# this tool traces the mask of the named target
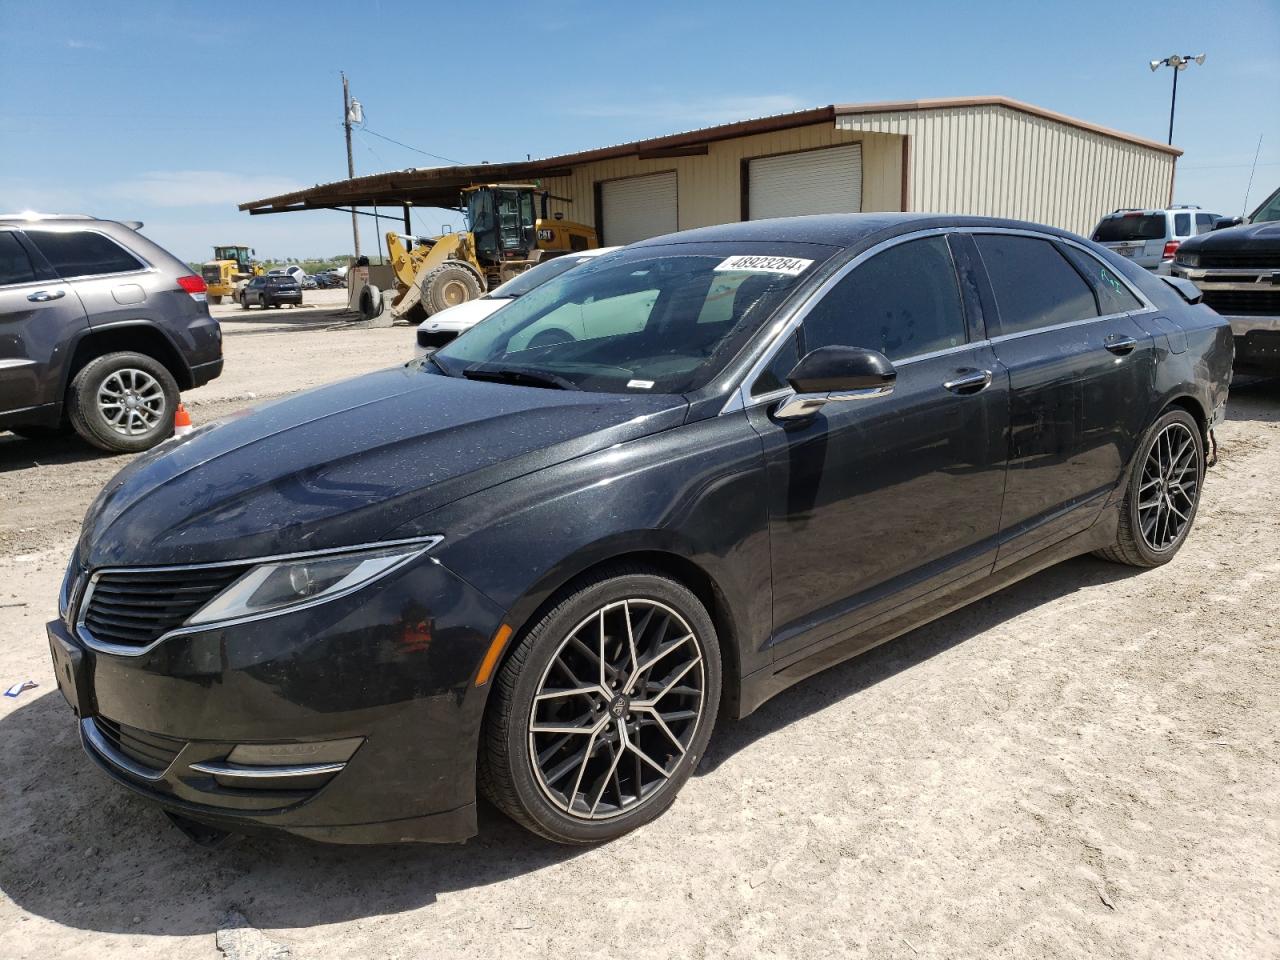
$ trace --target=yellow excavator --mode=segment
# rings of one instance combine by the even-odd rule
[[[255,253],[248,245],[214,245],[213,259],[202,264],[202,277],[206,283],[208,301],[213,304],[220,304],[224,297],[234,298],[238,293],[239,287],[253,277],[265,274],[264,266],[253,258]]]
[[[543,260],[565,253],[598,247],[597,234],[592,227],[548,216],[549,194],[530,184],[486,184],[469,186],[462,191],[460,205],[465,211],[467,230],[434,237],[413,237],[393,232],[386,234],[387,249],[396,280],[397,294],[390,306],[391,317],[416,323],[433,313],[475,298]],[[381,304],[368,304],[376,312]]]

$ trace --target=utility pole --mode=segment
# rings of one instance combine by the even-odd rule
[[[354,178],[354,167],[352,143],[352,118],[351,101],[348,82],[344,71],[340,71],[343,89],[343,123],[345,135],[348,171],[349,180]],[[354,245],[354,254],[357,259],[361,256],[358,217],[353,205],[351,214]]]

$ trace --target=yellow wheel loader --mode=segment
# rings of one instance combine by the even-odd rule
[[[397,294],[390,307],[391,317],[416,323],[436,312],[475,298],[539,262],[564,253],[598,247],[597,235],[592,227],[548,217],[548,193],[530,184],[473,185],[463,190],[460,203],[466,214],[467,230],[432,238],[412,237],[390,231],[386,236],[387,249],[396,280]]]
[[[253,277],[265,274],[264,267],[253,258],[255,252],[248,245],[214,245],[213,259],[202,264],[202,276],[206,283],[208,300],[213,304],[220,304],[224,297],[237,297],[241,286]]]

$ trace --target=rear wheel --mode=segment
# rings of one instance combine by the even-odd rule
[[[213,305],[219,305],[222,303],[223,297],[220,295],[208,295],[208,301]]]
[[[1205,467],[1202,435],[1197,421],[1186,410],[1174,409],[1165,413],[1149,428],[1140,445],[1121,510],[1117,540],[1113,546],[1097,552],[1097,556],[1119,563],[1141,567],[1154,567],[1168,562],[1180,548],[1189,533],[1197,511]]]
[[[428,272],[422,281],[422,300],[430,314],[435,313],[479,297],[483,291],[480,280],[470,268],[458,262],[446,262]]]
[[[136,452],[150,448],[172,434],[179,393],[177,385],[169,371],[152,357],[132,352],[117,352],[95,358],[77,373],[68,391],[67,412],[73,428],[86,441],[102,449],[114,452]]]
[[[249,309],[249,305],[246,293],[241,293],[240,298],[240,305],[242,309],[247,311]]]
[[[711,733],[720,696],[721,664],[714,627],[705,608],[686,587],[659,574],[636,568],[600,578],[574,591],[547,613],[523,637],[498,674],[484,733],[480,766],[480,788],[494,804],[531,831],[563,844],[583,844],[611,840],[656,818],[669,807],[699,761]]]

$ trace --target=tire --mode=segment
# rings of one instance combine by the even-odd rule
[[[1179,551],[1193,525],[1204,479],[1205,463],[1203,439],[1198,422],[1184,409],[1171,409],[1159,417],[1145,433],[1136,453],[1120,513],[1117,540],[1112,546],[1096,551],[1095,555],[1110,561],[1137,567],[1149,568],[1165,564]]]
[[[359,297],[359,312],[363,319],[370,320],[375,318],[381,314],[383,309],[383,300],[380,289],[375,285],[369,284],[361,289]]]
[[[481,281],[469,267],[457,261],[444,263],[428,272],[421,282],[422,301],[429,315],[459,304],[478,298],[483,291]]]
[[[101,449],[113,452],[136,452],[148,449],[172,435],[179,393],[175,380],[162,363],[147,355],[131,352],[115,352],[95,358],[77,373],[68,391],[66,406],[71,425],[84,440]],[[112,414],[127,426],[117,427],[111,418]],[[128,405],[131,393],[139,403]]]
[[[685,586],[645,567],[626,567],[604,573],[568,592],[522,635],[496,676],[482,735],[479,775],[480,792],[511,818],[536,834],[559,843],[582,845],[612,840],[657,818],[670,806],[702,756],[714,725],[721,690],[721,663],[715,628],[705,608]],[[613,676],[603,684],[585,668],[601,669],[595,649],[601,621],[605,624],[605,659]],[[594,692],[536,699],[538,694],[589,685]],[[584,732],[565,735],[531,728],[552,726],[560,721]],[[638,673],[633,665],[645,666],[658,644],[666,645],[660,657]],[[636,643],[636,660],[626,640],[628,621]],[[644,707],[628,692],[645,694]],[[590,646],[573,642],[585,637]]]
[[[243,310],[249,310],[249,305],[248,300],[246,295],[242,293],[240,297],[240,305]]]
[[[223,298],[221,295],[209,295],[207,299],[211,305],[221,305]]]

